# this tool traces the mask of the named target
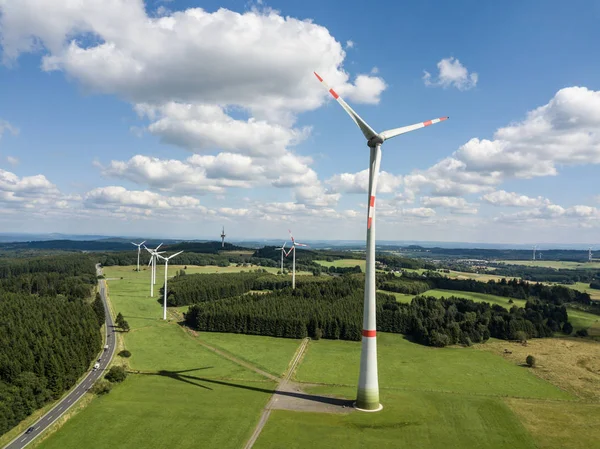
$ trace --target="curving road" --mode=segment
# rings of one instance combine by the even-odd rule
[[[99,291],[104,304],[106,319],[107,340],[104,344],[108,344],[108,349],[102,351],[100,364],[100,368],[96,371],[91,370],[88,374],[81,382],[71,389],[69,393],[49,411],[36,422],[32,425],[36,428],[30,434],[22,433],[3,449],[18,449],[23,448],[33,441],[59,418],[83,396],[87,391],[98,379],[104,375],[105,371],[113,357],[116,347],[116,342],[112,317],[108,308],[106,293],[106,285],[105,280],[99,280]],[[98,263],[96,266],[98,276],[102,274],[102,270]]]

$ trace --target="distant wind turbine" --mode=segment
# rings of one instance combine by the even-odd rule
[[[289,230],[290,237],[292,242],[292,247],[286,254],[287,257],[290,253],[293,253],[292,279],[292,288],[295,289],[295,279],[296,251],[295,253],[297,245],[298,246],[303,247],[307,247],[308,245],[296,242],[291,232],[291,230]]]
[[[381,155],[381,146],[387,140],[397,136],[447,120],[449,117],[443,117],[377,133],[332,89],[325,82],[315,71],[316,77],[348,114],[360,129],[366,139],[370,152],[367,225],[366,260],[363,323],[360,369],[357,398],[355,406],[358,410],[377,411],[382,409],[379,398],[377,363],[376,327],[376,312],[375,253],[375,198],[380,167]]]
[[[222,241],[222,249],[224,246],[224,240],[226,236],[224,229],[224,227],[223,225],[221,236],[220,234]]]
[[[137,269],[138,273],[140,271],[140,267],[139,265],[141,246],[146,242],[144,241],[138,244],[131,242],[131,244],[138,247],[137,264]]]
[[[589,247],[588,254],[588,261],[591,262],[593,261],[592,247]]]
[[[280,250],[281,252],[281,274],[283,274],[284,270],[284,263],[285,247],[286,243],[285,241],[282,245],[282,247],[275,248],[276,250]]]
[[[162,242],[154,250],[147,248],[144,244],[144,248],[150,253],[150,260],[147,266],[151,266],[151,273],[150,288],[151,286],[150,292],[150,296],[153,297],[153,288],[156,283],[156,260],[159,255],[165,253],[156,251],[162,246]]]
[[[168,264],[169,260],[175,257],[183,252],[184,251],[180,251],[180,252],[174,254],[168,257],[160,256],[162,255],[158,254],[157,257],[163,259],[165,262],[165,277],[164,290],[163,311],[163,320],[166,320],[167,306],[167,286],[168,268]]]
[[[532,260],[535,261],[536,259],[536,248],[537,248],[535,244],[532,248],[533,248],[533,256]]]

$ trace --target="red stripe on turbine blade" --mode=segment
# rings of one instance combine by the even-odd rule
[[[370,207],[375,207],[375,197],[373,194],[370,198]]]
[[[376,337],[376,330],[363,330],[362,332],[362,336],[367,337]]]
[[[323,79],[315,72],[313,72],[320,82],[323,82]]]
[[[372,228],[371,227],[372,221],[372,217],[368,217],[368,229]]]
[[[333,97],[337,100],[339,96],[333,89],[329,89],[329,91]]]
[[[447,116],[445,117],[443,117],[438,120],[443,121],[449,119],[449,117]]]
[[[432,124],[432,120],[428,120],[430,121],[423,122],[423,124],[424,126],[428,126]]]

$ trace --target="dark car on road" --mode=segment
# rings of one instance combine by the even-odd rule
[[[28,428],[25,433],[28,434],[34,431],[36,429],[34,428],[36,427],[32,426]]]

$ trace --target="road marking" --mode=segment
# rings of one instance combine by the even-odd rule
[[[27,437],[24,437],[21,441],[21,443],[25,442],[27,439]]]

